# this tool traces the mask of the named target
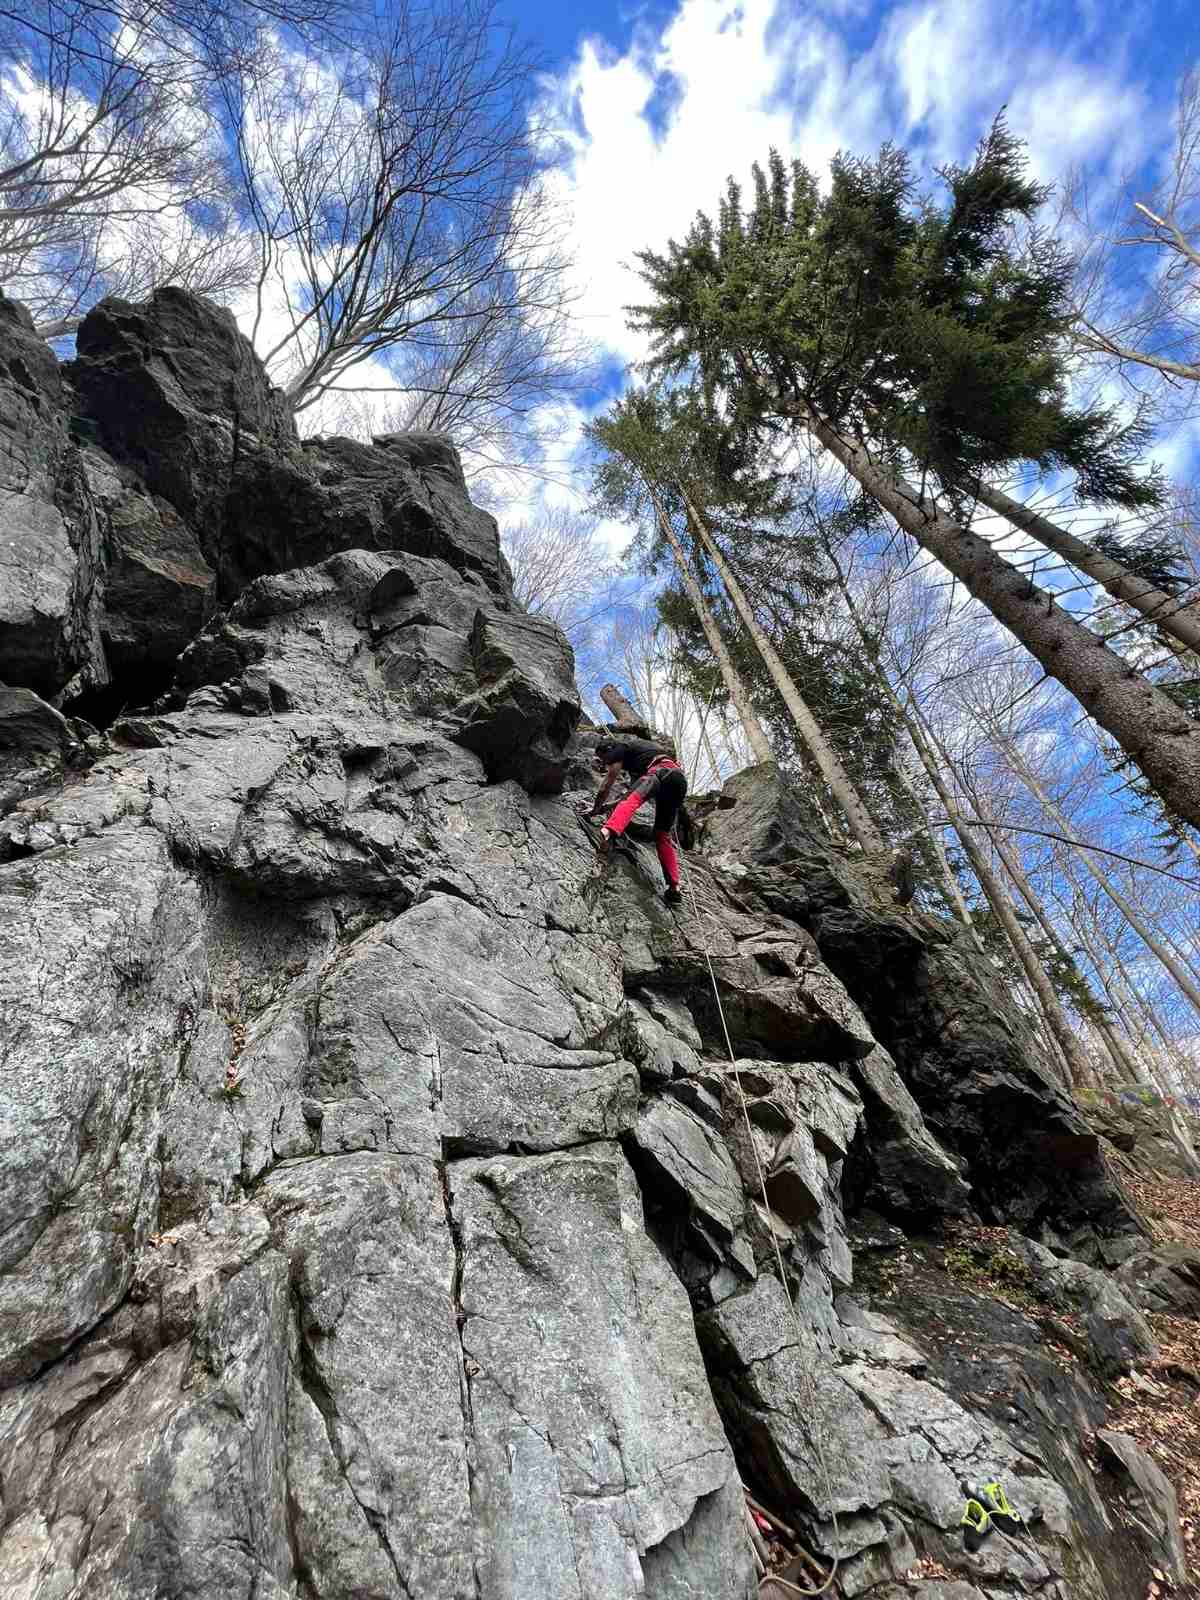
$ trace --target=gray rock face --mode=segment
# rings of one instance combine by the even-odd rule
[[[762,770],[736,779],[686,870],[700,910],[664,907],[652,850],[633,839],[603,868],[576,814],[588,754],[566,641],[514,605],[491,519],[471,506],[454,451],[426,434],[301,445],[235,327],[210,306],[170,293],[91,314],[70,373],[75,399],[17,311],[0,300],[0,408],[13,508],[3,560],[48,588],[5,588],[0,738],[0,1452],[0,1591],[33,1600],[187,1595],[192,1600],[750,1600],[756,1589],[740,1480],[774,1501],[824,1563],[838,1556],[842,1594],[890,1593],[921,1554],[959,1575],[928,1594],[1105,1598],[1126,1593],[1074,1525],[1088,1475],[1070,1422],[1056,1427],[1057,1456],[981,1413],[969,1388],[933,1382],[925,1351],[853,1301],[852,1212],[868,1203],[892,1221],[989,1205],[1043,1223],[1061,1212],[1010,1183],[1018,1152],[1066,1141],[1083,1162],[1065,1184],[1067,1221],[1134,1261],[1139,1235],[1037,1061],[977,984],[966,1010],[940,993],[951,963],[937,929],[896,917]],[[1018,1477],[1046,1510],[1031,1538],[962,1551],[960,1477]],[[987,1096],[1020,1105],[1026,1123],[999,1155],[971,1144]],[[955,1004],[963,1025],[928,1070],[920,1054]],[[951,1068],[963,1078],[949,1112],[926,1090]],[[708,960],[738,1060],[727,1059]],[[71,720],[80,694],[103,727]]]
[[[1106,1377],[1128,1372],[1136,1362],[1153,1359],[1158,1352],[1152,1331],[1142,1315],[1108,1276],[1078,1261],[1059,1259],[1034,1241],[1022,1240],[1016,1245],[1030,1270],[1037,1289],[1050,1303],[1082,1313],[1084,1329],[1099,1368]]]
[[[68,433],[67,393],[55,357],[35,335],[25,310],[0,296],[0,680],[51,696],[75,677],[82,687],[104,682],[107,675],[100,638],[95,586],[101,557],[99,530],[82,479],[80,452]]]
[[[1200,1318],[1200,1253],[1188,1246],[1167,1244],[1131,1257],[1122,1264],[1116,1275],[1121,1288],[1129,1299],[1142,1310]]]
[[[478,1537],[479,1594],[509,1600],[533,1593],[555,1600],[585,1600],[588,1595],[648,1595],[644,1556],[687,1528],[698,1508],[709,1526],[702,1561],[723,1575],[730,1596],[749,1595],[751,1566],[731,1505],[715,1518],[701,1504],[737,1482],[729,1451],[697,1354],[688,1296],[643,1230],[637,1185],[619,1149],[594,1143],[584,1149],[536,1157],[471,1160],[453,1165],[450,1178],[461,1260],[462,1331],[475,1455],[472,1494]],[[695,1586],[703,1574],[677,1549],[665,1560]]]
[[[1113,1267],[1134,1250],[1142,1225],[1105,1166],[1098,1138],[1060,1085],[984,962],[961,940],[955,926],[931,917],[881,909],[890,903],[889,862],[822,848],[776,772],[755,766],[732,780],[728,792],[738,803],[706,818],[704,842],[716,861],[738,865],[739,905],[791,917],[811,932],[820,957],[858,1004],[877,1042],[885,1048],[943,1150],[968,1165],[976,1200],[1031,1235],[1048,1229],[1083,1257]],[[954,1209],[954,1177],[944,1172],[932,1183],[929,1209]],[[862,1076],[864,1091],[882,1109],[879,1087],[871,1088],[869,1068]],[[904,1123],[899,1102],[890,1108],[892,1122]],[[895,1176],[884,1183],[896,1194]]]
[[[116,674],[118,704],[146,691],[146,669],[166,670],[222,602],[228,604],[254,577],[313,566],[344,549],[406,551],[478,576],[492,601],[501,600],[506,589],[495,521],[470,503],[458,457],[446,438],[423,434],[384,437],[371,447],[340,439],[300,442],[286,407],[227,312],[176,289],[163,289],[142,306],[109,299],[95,308],[81,325],[67,386],[52,354],[10,300],[0,307],[0,624],[0,680],[34,689],[54,701],[104,688]],[[492,753],[486,730],[503,710],[516,720],[521,751],[536,743],[546,695],[568,734],[578,714],[569,652],[559,635],[542,639],[540,663],[526,674],[473,673],[466,692],[491,694],[479,716],[485,753]],[[551,768],[543,787],[551,787],[560,746],[553,741],[536,758]],[[513,626],[539,627],[524,617]]]

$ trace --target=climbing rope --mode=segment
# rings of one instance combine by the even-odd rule
[[[835,1551],[829,1573],[818,1587],[804,1587],[774,1574],[765,1574],[759,1581],[760,1592],[767,1583],[792,1594],[812,1597],[824,1594],[835,1581],[841,1564],[837,1549],[840,1540],[838,1520],[827,1459],[816,1426],[816,1386],[813,1373],[803,1356],[803,1325],[787,1276],[776,1230],[768,1224],[779,1279],[795,1325],[809,1415],[815,1421],[812,1429],[802,1426],[812,1444],[824,1482],[832,1519]],[[706,938],[701,943],[732,1072],[750,1150],[753,1156],[764,1207],[769,1217],[771,1210],[766,1184],[766,1177],[755,1140],[747,1100],[733,1047],[710,948]],[[697,927],[703,924],[689,869],[684,877]],[[797,1406],[797,1421],[802,1420]]]
[[[760,1594],[768,1584],[789,1594],[807,1597],[820,1597],[832,1587],[840,1568],[840,1558],[836,1549],[840,1539],[838,1519],[832,1486],[832,1480],[819,1432],[805,1426],[796,1406],[796,1418],[812,1445],[824,1483],[832,1520],[835,1551],[829,1572],[817,1587],[805,1587],[774,1573],[764,1573],[759,1582]],[[764,1171],[753,1132],[748,1103],[734,1051],[714,966],[714,958],[708,940],[701,944],[737,1092],[739,1104],[765,1210],[769,1216],[771,1212]],[[802,1356],[804,1327],[790,1287],[776,1230],[769,1227],[777,1272],[796,1329],[796,1340],[806,1391],[805,1397],[810,1417],[816,1418],[816,1386],[812,1371]],[[689,871],[683,874],[697,927],[702,925],[702,917]],[[608,855],[603,853],[589,877],[595,882],[597,893],[603,881]],[[682,853],[676,828],[671,828],[682,872]],[[590,898],[585,884],[585,900]]]

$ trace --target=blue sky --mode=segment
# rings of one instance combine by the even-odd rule
[[[1098,195],[1116,194],[1124,177],[1146,190],[1167,160],[1179,73],[1200,54],[1200,7],[1195,0],[763,0],[658,0],[644,7],[594,0],[569,8],[542,0],[510,5],[509,16],[553,58],[542,88],[542,114],[568,150],[556,180],[573,212],[581,324],[604,363],[608,393],[619,387],[623,366],[644,354],[640,342],[625,329],[623,308],[640,290],[631,266],[635,251],[682,234],[698,209],[712,207],[728,173],[744,177],[773,144],[822,173],[839,147],[867,155],[889,138],[905,145],[928,172],[943,162],[965,159],[1002,106],[1014,130],[1026,139],[1034,172],[1051,183],[1075,167],[1087,171]],[[595,392],[561,418],[562,461],[569,464],[583,422],[604,396]],[[1192,475],[1194,438],[1187,433],[1166,447],[1169,467]]]

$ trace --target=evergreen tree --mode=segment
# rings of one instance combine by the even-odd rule
[[[766,172],[756,169],[752,204],[731,181],[715,222],[701,213],[683,242],[639,257],[652,299],[632,309],[634,326],[651,334],[653,370],[699,376],[711,413],[722,416],[738,449],[781,431],[805,430],[830,452],[895,521],[966,586],[1081,703],[1138,766],[1172,810],[1200,827],[1200,725],[947,509],[988,475],[1024,462],[1075,473],[1082,496],[1135,509],[1156,503],[1162,490],[1137,470],[1141,436],[1105,409],[1076,407],[1068,401],[1064,347],[1069,269],[1062,249],[1031,226],[1045,191],[1026,177],[1020,145],[998,121],[968,167],[943,168],[944,202],[919,199],[907,156],[889,145],[874,162],[835,159],[828,195],[821,195],[811,174],[772,155]],[[1013,223],[1028,222],[1024,243],[1015,243]]]
[[[651,526],[670,548],[678,570],[731,690],[735,677],[726,664],[727,650],[705,619],[707,606],[699,594],[684,539],[692,539],[710,561],[803,741],[859,843],[867,850],[882,849],[885,841],[839,757],[786,668],[750,602],[741,579],[717,539],[722,530],[735,540],[759,517],[785,514],[791,504],[781,475],[760,469],[761,455],[750,435],[736,436],[721,428],[690,391],[632,393],[588,429],[592,439],[609,453],[597,471],[596,484],[602,503],[612,510],[628,489],[631,470],[656,509]],[[678,531],[673,525],[674,505],[682,505],[683,527]]]
[[[658,401],[653,395],[634,392],[616,403],[607,416],[591,424],[586,434],[601,453],[594,468],[593,489],[598,506],[607,514],[647,528],[650,550],[661,557],[661,544],[666,543],[705,637],[726,693],[734,705],[757,762],[773,760],[772,749],[690,564],[684,545],[673,528],[679,495],[672,482]]]

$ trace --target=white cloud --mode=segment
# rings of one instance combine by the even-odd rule
[[[801,0],[683,0],[659,33],[638,29],[624,53],[594,40],[585,41],[571,67],[547,84],[542,113],[569,153],[555,181],[574,212],[573,242],[579,263],[582,317],[590,336],[625,362],[644,355],[642,341],[626,329],[623,306],[639,296],[634,254],[683,234],[699,209],[713,210],[728,174],[744,180],[773,145],[823,174],[838,148],[867,156],[889,137],[909,147],[927,171],[946,161],[966,159],[995,114],[1007,104],[1010,123],[1029,143],[1031,166],[1040,178],[1053,179],[1072,163],[1087,162],[1109,177],[1152,157],[1169,132],[1166,106],[1155,115],[1146,89],[1129,77],[1120,38],[1108,37],[1103,66],[1085,52],[1100,21],[1081,22],[1069,42],[1050,33],[1051,12],[1036,4],[1015,8],[1004,0],[921,0],[885,11],[878,30],[864,34],[862,5]]]

